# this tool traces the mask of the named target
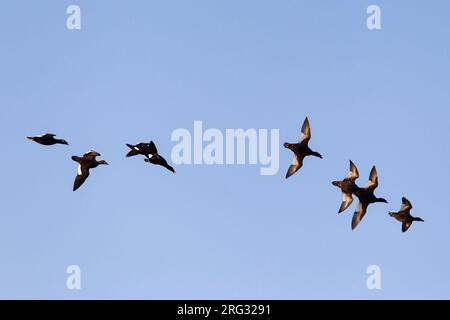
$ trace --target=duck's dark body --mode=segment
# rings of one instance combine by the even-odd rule
[[[315,156],[321,158],[323,157],[319,154],[320,153],[314,151],[306,144],[299,143],[293,144],[286,143],[285,145],[287,145],[285,147],[289,149],[296,155],[300,157],[304,158],[307,156]]]
[[[332,184],[337,187],[341,189],[342,193],[342,203],[338,212],[341,213],[349,207],[353,201],[353,194],[359,191],[360,188],[356,185],[355,181],[359,178],[359,172],[354,164],[350,159],[350,168],[348,173],[346,177],[341,181],[333,181]]]
[[[345,179],[341,181],[334,181],[331,183],[335,186],[340,188],[342,192],[349,194],[353,194],[359,190],[359,188],[354,181],[348,180],[349,179]]]
[[[309,156],[313,156],[323,158],[321,154],[310,149],[308,145],[309,141],[311,138],[311,131],[309,121],[307,117],[303,124],[301,131],[302,135],[299,143],[284,143],[284,147],[291,150],[294,154],[294,157],[292,165],[289,168],[286,175],[286,179],[296,173],[303,165],[303,161],[305,157]]]
[[[370,190],[365,188],[360,188],[358,187],[354,192],[357,197],[358,197],[359,201],[365,203],[370,204],[378,202],[386,202],[381,199],[376,197],[374,194],[374,190]]]
[[[159,165],[164,167],[173,173],[177,173],[176,172],[173,167],[169,165],[165,159],[161,156],[158,153],[156,146],[152,140],[149,145],[149,152],[146,159],[144,159],[146,163],[147,162],[155,165]]]
[[[102,160],[98,161],[96,159],[97,156],[101,156],[100,154],[94,151],[89,151],[81,157],[76,156],[72,156],[72,160],[79,163],[79,167],[77,175],[74,182],[73,191],[76,191],[86,180],[90,174],[89,170],[97,167],[100,165],[108,165],[107,161]]]
[[[413,207],[409,200],[404,197],[402,199],[402,205],[399,211],[397,212],[389,212],[389,215],[394,218],[398,221],[402,222],[402,232],[406,232],[410,227],[414,221],[423,222],[424,222],[424,220],[418,217],[413,217],[410,213],[410,212]]]
[[[40,136],[28,137],[26,138],[40,144],[48,146],[58,144],[68,145],[67,141],[63,139],[55,139],[55,136],[57,135],[47,133]]]
[[[352,230],[354,230],[359,224],[365,215],[368,207],[370,204],[379,202],[386,203],[388,202],[383,198],[378,198],[374,195],[374,191],[378,186],[378,178],[377,173],[375,165],[371,170],[369,182],[367,184],[363,189],[358,187],[354,194],[358,197],[359,201],[358,207],[352,218]]]

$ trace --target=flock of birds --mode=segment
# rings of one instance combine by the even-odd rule
[[[357,197],[359,201],[357,208],[353,216],[351,225],[353,230],[357,227],[364,217],[370,204],[377,203],[388,203],[386,199],[376,197],[374,192],[378,185],[378,175],[375,165],[371,170],[368,183],[363,187],[359,187],[355,182],[359,177],[359,173],[357,168],[354,163],[350,159],[350,169],[346,177],[340,181],[333,181],[332,184],[341,190],[343,200],[338,213],[341,213],[347,209],[353,202],[353,196]],[[291,150],[294,154],[294,158],[292,163],[288,169],[286,176],[288,178],[295,174],[303,165],[304,157],[311,156],[323,158],[321,154],[310,149],[309,144],[311,137],[311,129],[307,116],[302,126],[300,141],[296,143],[284,143],[284,147]],[[72,156],[72,160],[78,163],[78,170],[73,187],[74,192],[86,181],[90,174],[90,169],[94,169],[100,165],[109,165],[105,160],[97,160],[96,158],[101,156],[98,152],[90,150],[81,157],[77,156]],[[126,157],[141,155],[145,156],[144,161],[148,163],[161,166],[174,173],[176,172],[158,152],[155,144],[152,140],[150,143],[126,144],[131,150],[127,153]],[[389,215],[402,223],[402,232],[406,232],[415,221],[423,222],[422,218],[414,217],[409,213],[413,207],[411,203],[407,198],[402,197],[402,206],[398,212],[389,212]],[[68,145],[67,141],[63,139],[55,139],[56,135],[47,133],[42,135],[26,138],[40,144],[48,146],[58,144]]]
[[[78,168],[77,175],[74,182],[73,191],[79,189],[90,175],[90,169],[94,169],[100,165],[109,165],[105,160],[97,160],[96,158],[101,156],[101,154],[92,150],[85,153],[82,157],[76,156],[71,156],[72,160],[78,163]],[[129,157],[140,155],[146,156],[145,157],[144,161],[155,165],[159,165],[164,167],[175,174],[175,170],[167,162],[163,157],[159,155],[156,146],[152,140],[150,143],[140,143],[136,145],[126,144],[131,149],[126,156]],[[29,137],[26,138],[40,144],[48,146],[58,144],[68,145],[67,141],[63,139],[55,139],[56,135],[47,133],[39,136]]]
[[[374,192],[378,185],[378,175],[375,165],[371,170],[368,183],[363,187],[359,187],[355,182],[359,177],[359,173],[357,168],[354,163],[350,159],[350,169],[346,177],[340,181],[333,181],[332,184],[341,189],[343,200],[339,210],[339,214],[343,212],[353,203],[353,194],[359,199],[359,203],[357,209],[353,215],[351,227],[353,231],[359,225],[366,213],[369,205],[377,202],[388,203],[386,199],[376,197]],[[308,156],[313,156],[323,159],[322,155],[315,151],[311,150],[308,144],[311,138],[311,130],[308,118],[306,118],[302,127],[300,141],[297,143],[285,143],[284,147],[290,149],[294,154],[293,162],[287,171],[286,178],[288,178],[297,172],[303,165],[304,158]],[[410,227],[414,221],[424,222],[421,218],[413,217],[410,213],[412,206],[411,202],[403,196],[402,201],[402,206],[398,212],[389,212],[389,215],[402,223],[402,232],[406,232]]]

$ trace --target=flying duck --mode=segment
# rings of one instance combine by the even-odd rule
[[[26,138],[42,145],[46,145],[47,146],[57,144],[61,144],[68,145],[68,143],[66,140],[62,139],[55,139],[55,134],[46,133],[39,136],[29,137],[31,136],[29,136]]]
[[[138,155],[143,155],[147,157],[147,159],[150,153],[151,153],[150,144],[148,143],[140,143],[136,145],[126,144],[130,149],[131,149],[126,156],[126,157],[130,157]]]
[[[402,205],[399,212],[389,212],[389,215],[399,221],[402,222],[402,232],[406,232],[410,227],[414,221],[424,222],[425,221],[420,218],[411,216],[410,211],[413,207],[411,203],[407,198],[403,197],[402,200]]]
[[[108,163],[104,160],[97,161],[96,158],[98,156],[102,156],[98,152],[94,151],[89,151],[82,156],[84,157],[72,156],[72,160],[75,161],[79,164],[77,175],[75,179],[73,187],[73,191],[76,191],[85,181],[89,176],[90,174],[89,170],[95,168],[100,165],[108,165]]]
[[[341,189],[342,193],[343,200],[338,213],[341,213],[347,209],[351,205],[353,201],[353,194],[357,191],[359,187],[357,186],[355,182],[359,177],[359,173],[357,168],[354,163],[350,159],[350,168],[348,173],[346,177],[341,181],[333,181],[331,184]]]
[[[144,161],[155,165],[159,165],[164,167],[173,173],[176,173],[173,167],[171,167],[163,157],[159,155],[156,146],[152,140],[149,145],[149,152],[147,156],[148,157],[144,159]]]
[[[286,179],[296,173],[303,165],[303,161],[306,156],[313,156],[318,157],[322,159],[323,158],[321,154],[317,152],[311,150],[308,145],[309,141],[311,138],[311,131],[309,122],[308,117],[306,117],[302,126],[301,131],[302,134],[299,143],[284,143],[284,147],[291,150],[294,154],[293,163],[289,168],[286,175]]]
[[[358,207],[352,218],[352,231],[356,228],[363,218],[366,213],[368,206],[373,203],[379,202],[388,203],[384,198],[378,198],[374,195],[374,191],[378,186],[378,177],[375,165],[371,170],[369,180],[365,187],[359,188],[355,191],[355,195],[358,197],[359,201]]]

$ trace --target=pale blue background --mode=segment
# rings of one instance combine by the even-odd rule
[[[450,7],[449,1],[375,1],[382,9],[382,31],[369,31],[366,27],[366,8],[374,1],[235,1],[8,1],[0,2],[0,125],[2,182],[0,186],[0,298],[102,298],[197,299],[345,299],[450,298],[450,224],[449,199]],[[126,143],[155,139],[162,154],[168,157],[173,146],[169,136],[175,128],[192,128],[193,120],[203,120],[205,128],[280,128],[281,142],[297,140],[304,116],[309,115],[313,132],[311,146],[322,153],[326,159],[308,159],[300,173],[287,181],[283,177],[292,157],[289,151],[281,149],[281,170],[277,176],[261,177],[257,166],[177,166],[177,175],[145,164],[141,158],[125,159]],[[340,192],[329,183],[346,175],[349,158],[355,161],[361,172],[360,184],[365,184],[372,164],[377,164],[381,184],[376,194],[387,198],[391,203],[373,205],[355,233],[350,230],[351,215],[357,203],[339,217]],[[98,150],[111,166],[96,169],[83,187],[74,194],[71,189],[77,166],[69,157],[92,149]],[[401,234],[401,225],[386,214],[388,210],[399,210],[402,195],[414,202],[413,213],[427,222],[414,224],[408,233]],[[43,147],[26,140],[25,136],[51,131],[68,140],[71,146]],[[66,7],[74,2],[82,7],[82,31],[66,30]],[[67,291],[65,268],[74,263],[82,268],[82,291]],[[382,291],[369,291],[366,287],[366,268],[374,263],[382,268]]]

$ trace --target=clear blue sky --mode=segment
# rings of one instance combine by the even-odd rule
[[[450,213],[448,208],[450,89],[450,5],[448,1],[234,1],[8,1],[0,3],[0,127],[2,179],[0,186],[0,298],[279,299],[345,299],[450,298]],[[306,159],[304,169],[287,181],[283,178],[292,158],[290,150],[280,149],[281,170],[277,176],[260,176],[258,166],[177,166],[175,176],[163,169],[145,164],[141,158],[126,159],[126,144],[155,139],[161,153],[170,158],[172,131],[177,128],[192,128],[194,120],[202,120],[206,128],[280,128],[280,143],[296,141],[304,116],[309,115],[313,134],[311,146],[324,155],[324,159]],[[374,204],[357,230],[352,232],[349,225],[356,203],[342,215],[336,214],[342,197],[331,181],[345,176],[350,158],[356,163],[361,173],[360,184],[366,184],[371,165],[377,165],[380,183],[377,195],[387,198],[390,204]],[[111,166],[95,169],[85,185],[74,194],[71,189],[77,166],[70,158],[91,149],[98,150]],[[407,196],[415,206],[412,213],[426,221],[414,224],[408,233],[401,234],[401,225],[386,214],[399,209],[402,196]],[[69,140],[70,146],[43,147],[26,140],[24,136],[51,132]],[[374,3],[382,8],[382,31],[369,31],[366,27],[366,7]],[[66,30],[66,6],[75,3],[82,7],[82,30]],[[66,266],[78,264],[82,271],[82,291],[69,291],[66,287]],[[382,269],[382,291],[369,291],[366,287],[366,267],[375,264]]]

